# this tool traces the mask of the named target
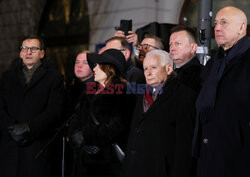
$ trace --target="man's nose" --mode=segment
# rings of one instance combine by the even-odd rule
[[[175,50],[175,45],[173,43],[170,47],[170,51],[173,50]]]
[[[146,73],[147,76],[150,76],[151,74],[151,72],[149,68]]]
[[[216,24],[214,28],[214,31],[220,31],[221,29],[221,28],[220,24]]]
[[[32,53],[31,48],[28,48],[27,53],[30,54]]]

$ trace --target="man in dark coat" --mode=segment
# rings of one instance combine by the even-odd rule
[[[247,21],[245,13],[239,9],[234,7],[225,7],[218,12],[215,19],[215,38],[219,47],[215,56],[207,64],[205,69],[203,86],[196,102],[197,114],[197,121],[194,139],[193,154],[198,158],[197,177],[249,177],[250,161],[250,88],[250,40],[246,37]]]
[[[200,63],[195,53],[198,46],[196,42],[195,33],[195,31],[191,28],[187,26],[185,26],[180,25],[172,28],[171,30],[170,43],[169,42],[170,48],[170,54],[172,58],[174,61],[176,67],[175,71],[177,74],[178,79],[184,84],[188,86],[194,90],[198,94],[201,87],[201,74],[203,67]]]
[[[20,50],[20,60],[10,67],[10,69],[3,74],[0,85],[0,131],[1,135],[0,142],[0,177],[48,177],[53,176],[52,174],[51,163],[53,163],[51,151],[53,145],[49,146],[40,157],[36,159],[35,157],[48,141],[60,117],[63,104],[64,91],[63,86],[63,78],[61,74],[52,67],[44,57],[45,53],[43,40],[36,36],[30,36],[22,39]]]
[[[189,88],[179,82],[176,78],[176,74],[173,70],[173,62],[167,52],[160,50],[153,50],[146,54],[143,64],[144,72],[148,86],[152,87],[152,90],[147,88],[144,94],[139,95],[132,121],[131,129],[123,168],[120,177],[193,177],[193,160],[191,156],[192,138],[193,136],[195,112],[195,93]]]
[[[106,43],[105,50],[113,48],[114,49],[120,50],[124,55],[126,60],[126,77],[129,82],[141,83],[145,83],[145,78],[142,71],[133,65],[131,58],[131,52],[129,44],[125,38],[124,37],[120,37],[116,36],[107,40]]]

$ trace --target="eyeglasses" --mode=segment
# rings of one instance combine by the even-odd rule
[[[20,50],[25,53],[28,52],[29,48],[31,52],[34,53],[35,53],[39,50],[42,50],[38,47],[33,46],[33,47],[22,46],[21,45]]]
[[[123,51],[127,50],[125,49],[117,49],[122,52]]]
[[[137,44],[137,49],[143,48],[141,49],[147,50],[151,47],[155,49],[159,49],[160,48],[147,44],[139,44],[138,46]]]

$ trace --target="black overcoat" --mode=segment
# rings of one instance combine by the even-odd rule
[[[193,170],[193,161],[191,155],[191,148],[194,125],[195,112],[195,108],[194,104],[195,100],[195,93],[189,88],[179,83],[179,81],[175,79],[166,82],[166,84],[163,89],[163,93],[157,97],[155,101],[148,110],[147,112],[143,114],[143,95],[139,95],[134,114],[133,116],[131,129],[129,137],[126,155],[121,174],[121,177],[191,177]]]
[[[190,61],[179,68],[176,68],[175,71],[177,74],[177,76],[181,83],[193,89],[198,94],[200,90],[201,86],[202,77],[202,73],[204,66],[200,64],[199,60],[196,55]]]
[[[249,177],[250,161],[250,46],[248,46],[248,50],[244,53],[233,58],[228,64],[225,69],[217,87],[217,95],[215,101],[214,111],[208,115],[207,120],[200,122],[199,130],[195,136],[193,149],[195,153],[195,156],[198,156],[198,177]],[[205,71],[205,76],[207,76],[214,61],[212,58],[207,64]]]
[[[57,71],[44,59],[42,59],[42,64],[34,73],[30,82],[29,86],[25,86],[25,79],[22,70],[22,63],[21,61],[17,64],[11,67],[8,71],[3,74],[0,85],[0,131],[1,135],[0,140],[0,177],[50,177],[51,173],[51,165],[52,161],[50,151],[51,146],[36,160],[35,156],[48,141],[59,119],[60,119],[64,96],[63,80],[63,76]],[[33,141],[28,145],[20,148],[9,136],[7,126],[18,123],[16,124],[29,123],[31,134]]]

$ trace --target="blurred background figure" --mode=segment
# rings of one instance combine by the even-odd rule
[[[106,41],[106,44],[105,49],[116,49],[121,51],[124,55],[126,62],[126,77],[129,82],[141,83],[145,83],[145,78],[142,71],[133,65],[131,58],[131,53],[132,53],[128,42],[127,42],[126,38],[117,36],[114,36]]]
[[[127,36],[125,36],[124,32],[120,30],[119,30],[113,35],[126,38],[127,41],[133,45],[137,59],[136,62],[136,66],[141,69],[143,70],[142,64],[145,57],[146,53],[154,49],[159,49],[163,50],[164,48],[163,42],[162,42],[161,38],[151,34],[146,34],[141,42],[142,43],[139,43],[137,34],[132,31],[129,31]]]

